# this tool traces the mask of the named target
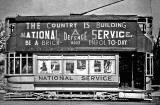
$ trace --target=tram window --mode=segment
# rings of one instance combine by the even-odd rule
[[[111,74],[115,74],[116,73],[115,70],[116,72],[115,67],[115,60],[106,59],[108,60],[104,60],[104,73]]]
[[[102,71],[102,60],[94,60],[94,72],[97,73],[101,73]]]
[[[14,57],[14,54],[10,54],[10,57]]]
[[[22,74],[26,74],[27,72],[27,67],[26,62],[26,58],[22,58]]]
[[[139,26],[141,30],[145,35],[146,32],[146,24],[144,23],[139,23]]]
[[[27,59],[26,58],[22,58],[22,74],[32,74],[33,72],[33,65],[32,58],[28,58],[28,62],[27,64]]]
[[[28,74],[32,74],[33,72],[33,62],[32,58],[28,58]]]
[[[146,76],[153,76],[153,55],[151,53],[147,53],[146,56]]]
[[[115,65],[115,60],[107,59],[103,60],[90,60],[90,69],[91,67],[90,72],[92,74],[103,74],[101,73],[110,74],[115,74],[116,73],[115,70],[116,63]]]
[[[38,60],[38,73],[42,73],[43,74],[47,73],[58,74],[62,72],[61,70],[61,66],[62,60],[52,59],[42,59]]]
[[[147,59],[147,75],[150,75],[150,59]]]
[[[48,73],[49,71],[47,70],[49,70],[48,66],[49,68],[48,64],[50,63],[46,60],[40,60],[38,61],[39,73]]]
[[[151,73],[153,76],[153,56],[151,56]]]
[[[8,56],[8,64],[7,64],[9,68],[8,71],[9,74],[29,74],[33,73],[33,60],[32,56],[28,56],[28,54],[14,53],[9,53]]]
[[[14,60],[15,59],[11,58],[9,63],[10,65],[10,70],[9,68],[10,72],[8,73],[13,74],[14,74]]]
[[[15,74],[20,74],[20,58],[16,58],[15,61]]]
[[[89,60],[90,64],[90,72],[91,74],[95,74],[104,73],[104,70],[103,66],[104,64],[103,60],[99,60],[98,59],[94,60]]]
[[[77,60],[77,69],[86,69],[86,60]]]
[[[67,60],[63,61],[65,62],[65,67],[64,65],[65,70],[65,74],[69,74],[80,75],[85,74],[83,75],[88,74],[88,60],[83,59],[77,59],[80,57],[77,56],[74,58],[78,58],[74,60]]]
[[[51,73],[57,74],[60,73],[60,64],[61,66],[60,60],[51,60]]]
[[[88,74],[88,60],[80,59],[75,61],[77,61],[76,64],[77,62],[76,66],[75,73],[79,75],[86,74]]]
[[[20,57],[20,53],[16,53],[15,55],[16,57]]]
[[[73,60],[66,60],[65,66],[66,74],[74,74],[75,65],[75,61]]]

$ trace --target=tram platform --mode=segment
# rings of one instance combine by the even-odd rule
[[[160,103],[160,85],[152,85],[153,86],[151,87],[156,89],[156,91],[153,91],[151,95],[152,95],[152,101],[158,103]]]

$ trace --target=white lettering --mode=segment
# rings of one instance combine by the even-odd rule
[[[107,39],[105,38],[109,39],[108,34],[109,36],[109,31],[104,30],[104,35],[103,39]]]
[[[119,34],[119,38],[124,38],[125,36],[124,35],[124,31],[120,31]]]
[[[26,23],[26,27],[27,25],[26,29],[40,29],[40,23],[39,22],[37,23]]]
[[[93,35],[92,39],[108,39],[121,38],[129,37],[133,37],[133,35],[130,35],[130,32],[120,31],[114,31],[110,30],[112,31],[106,30],[92,30],[92,37]]]
[[[25,32],[27,33],[24,32],[20,34],[20,37],[24,38],[28,38],[39,39],[49,39],[56,40],[57,38],[57,30],[50,30],[46,31],[37,31]]]
[[[27,32],[26,38],[31,38],[30,35],[30,34],[31,33]]]
[[[114,38],[115,34],[115,31],[110,31],[111,37],[112,38]]]
[[[97,34],[94,32],[97,32],[97,30],[92,30],[92,35],[95,36],[91,39],[97,39]]]
[[[47,23],[47,27],[48,29],[61,28],[77,28],[77,23]]]
[[[35,44],[36,45],[38,45],[38,41],[36,39]]]
[[[89,22],[84,22],[84,28],[90,28]]]
[[[39,32],[39,37],[40,39],[44,39],[44,32],[42,31]]]
[[[112,28],[112,27],[114,28],[119,27],[117,28],[122,28],[126,29],[126,23],[125,22],[119,23],[113,22],[115,23],[111,22],[96,22],[96,28],[106,28],[104,27]]]
[[[98,39],[103,39],[102,36],[102,34],[103,30],[98,30]]]

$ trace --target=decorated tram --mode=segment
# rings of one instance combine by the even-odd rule
[[[6,18],[6,33],[9,38],[6,42],[6,68],[5,77],[7,82],[6,85],[6,95],[4,96],[5,100],[24,99],[44,100],[77,99],[102,100],[136,99],[149,100],[151,99],[150,95],[151,89],[151,81],[153,73],[152,35],[152,17],[144,17],[133,15],[72,15],[70,16],[24,16],[10,17]]]

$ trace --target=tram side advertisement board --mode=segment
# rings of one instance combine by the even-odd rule
[[[105,22],[75,22],[69,21],[71,22],[39,22],[33,23],[35,22],[17,23],[16,26],[17,43],[16,50],[19,51],[62,51],[87,50],[99,48],[100,50],[102,49],[106,50],[107,49],[112,49],[121,48],[125,49],[131,48],[131,49],[136,47],[136,29],[137,23],[135,22]]]

